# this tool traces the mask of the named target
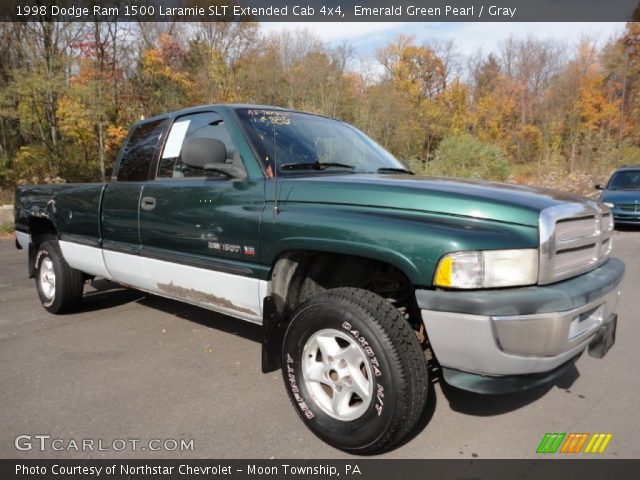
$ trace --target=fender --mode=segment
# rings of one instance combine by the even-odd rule
[[[273,258],[277,259],[287,252],[299,250],[323,252],[337,254],[342,254],[370,259],[389,264],[395,267],[399,270],[410,280],[416,284],[422,284],[426,283],[419,270],[412,260],[397,251],[393,250],[377,245],[322,238],[306,237],[289,237],[283,239],[278,242],[274,250]]]

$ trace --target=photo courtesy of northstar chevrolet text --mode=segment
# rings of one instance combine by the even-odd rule
[[[635,0],[562,2],[401,0],[394,2],[247,0],[98,1],[72,0],[31,2],[16,0],[0,5],[0,417],[0,477],[13,478],[227,475],[403,477],[430,470],[444,477],[517,475],[592,475],[606,458],[616,477],[631,478],[639,471],[640,435],[632,414],[640,389],[633,366],[640,362],[637,285],[640,279],[640,4]],[[527,462],[484,462],[490,459],[519,459]]]

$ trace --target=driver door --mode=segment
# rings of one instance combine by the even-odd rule
[[[241,175],[232,176],[224,171],[194,167],[182,161],[183,148],[188,142],[206,144],[203,138],[223,141],[226,152],[225,164],[236,167],[231,171],[244,171],[244,166],[222,118],[216,112],[202,112],[179,117],[174,121],[160,156],[155,180],[146,183],[140,196],[140,217],[141,255],[144,259],[146,275],[158,293],[253,321],[261,321],[261,305],[259,299],[259,233],[261,213],[264,207],[264,183],[253,181]]]

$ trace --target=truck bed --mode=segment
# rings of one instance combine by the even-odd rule
[[[39,218],[48,218],[57,226],[60,236],[72,236],[87,242],[96,243],[100,240],[100,206],[103,192],[107,184],[103,183],[85,184],[28,185],[17,188],[15,204],[16,213],[15,222],[15,227],[17,231],[34,233],[31,224]]]

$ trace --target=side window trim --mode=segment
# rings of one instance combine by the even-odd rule
[[[273,172],[269,173],[268,168],[264,164],[261,158],[261,155],[252,138],[246,126],[241,120],[237,110],[234,110],[233,112],[236,122],[245,142],[249,148],[253,156],[253,158],[259,167],[261,172],[264,179],[269,180],[273,180]]]
[[[161,153],[163,151],[166,140],[172,124],[173,124],[170,117],[165,118],[166,123],[162,131],[155,151],[153,157],[147,177],[147,181],[155,180],[156,176],[155,174],[157,170]]]

